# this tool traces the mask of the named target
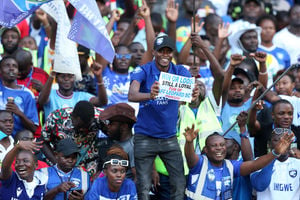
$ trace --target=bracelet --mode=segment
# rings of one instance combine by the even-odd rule
[[[246,130],[246,132],[240,134],[240,137],[245,138],[249,139],[247,138],[249,138],[249,134]]]
[[[101,82],[96,84],[99,86],[105,85],[104,84],[104,82]]]
[[[273,155],[277,158],[281,156],[280,154],[276,154],[275,149],[271,149],[273,150],[271,151]]]
[[[45,29],[51,26],[50,25],[49,22],[46,26],[45,24],[44,27]]]
[[[259,72],[260,75],[267,75],[269,73],[266,71],[264,72]]]

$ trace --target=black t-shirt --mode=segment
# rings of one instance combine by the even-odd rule
[[[257,120],[259,121],[261,126],[261,130],[257,132],[254,138],[254,153],[255,157],[258,157],[264,155],[268,153],[268,141],[270,141],[272,130],[274,129],[273,125],[272,114],[272,107],[268,108],[266,108],[260,111],[257,116]],[[297,127],[293,125],[292,124],[291,129],[294,133],[297,139],[297,144],[298,150],[300,147],[300,126]]]

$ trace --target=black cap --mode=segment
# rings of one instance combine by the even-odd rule
[[[80,152],[78,146],[77,148],[77,144],[70,138],[65,138],[67,139],[63,139],[58,142],[56,146],[56,152],[60,152],[65,156],[69,156],[73,154],[74,153],[78,153]]]
[[[234,75],[232,75],[232,77],[231,82],[236,81],[241,82],[239,83],[244,84],[244,82],[241,78]]]
[[[162,48],[164,47],[168,47],[168,48],[172,49],[172,52],[175,48],[175,43],[169,36],[165,35],[161,36],[159,36],[155,39],[154,44],[154,50],[157,51]]]
[[[249,82],[252,82],[256,80],[256,78],[253,72],[247,69],[245,69],[237,67],[237,68],[234,69],[233,75],[244,74],[249,80]]]

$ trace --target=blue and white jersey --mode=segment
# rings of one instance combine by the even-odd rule
[[[169,138],[176,135],[176,126],[178,115],[178,108],[179,102],[162,97],[159,97],[153,100],[149,100],[140,102],[138,115],[137,120],[134,127],[135,131],[135,134],[141,134],[146,135],[157,138]],[[151,87],[155,81],[159,81],[160,71],[156,66],[155,61],[152,61],[140,67],[138,67],[132,72],[131,77],[131,81],[137,80],[140,84],[140,93],[151,93]],[[175,65],[171,62],[167,73],[188,77],[192,77],[186,68],[181,65]]]
[[[257,191],[257,200],[299,200],[300,194],[300,160],[295,158],[289,157],[286,161],[282,162],[276,160],[261,170],[251,174],[251,181],[252,185]]]
[[[105,177],[97,178],[94,182],[90,190],[87,194],[85,198],[85,200],[97,200],[95,199],[104,200],[137,200],[137,195],[135,183],[130,179],[124,179],[124,180],[119,191],[117,192],[111,192],[108,185],[108,181],[106,175]]]
[[[107,66],[103,72],[103,81],[105,85],[108,98],[108,105],[119,103],[127,103],[128,101],[128,94],[130,83],[130,74],[119,74],[113,71],[108,67]]]
[[[257,51],[262,51],[272,55],[277,59],[278,63],[280,66],[280,68],[285,69],[289,67],[291,63],[290,57],[287,51],[282,48],[278,47],[277,47],[274,45],[271,47],[270,48],[266,47],[260,45]]]
[[[75,188],[71,188],[70,192],[73,190],[82,190],[84,195],[87,192],[90,186],[90,178],[87,172],[83,171],[83,170],[78,168],[74,168],[71,172],[67,173],[62,172],[62,171],[57,168],[57,165],[46,168],[39,169],[47,176],[46,191],[48,191],[56,187],[62,183],[63,182],[69,181],[75,184],[76,186]],[[59,200],[64,199],[64,193],[59,193],[55,196],[54,200]],[[69,196],[69,192],[67,192],[67,197]]]
[[[38,126],[39,124],[37,108],[35,98],[33,93],[27,88],[19,84],[20,88],[21,89],[13,89],[3,86],[1,80],[0,83],[0,107],[1,111],[6,109],[7,99],[9,97],[13,97],[14,99],[14,103],[17,105],[21,112],[23,112],[29,120],[31,120],[34,124]],[[14,114],[13,116],[14,118],[14,129],[12,134],[13,136],[19,131],[24,129],[24,127],[21,120],[18,116]]]
[[[63,108],[70,107],[74,107],[78,101],[83,101],[81,100],[89,101],[94,96],[86,92],[82,92],[74,91],[72,95],[67,97],[64,96],[60,94],[58,90],[52,89],[50,93],[50,95],[48,101],[44,106],[45,117],[49,117],[48,116],[52,111]]]
[[[209,66],[209,62],[208,61],[206,66],[200,66],[199,73],[200,76],[202,76],[198,79],[201,81],[205,84],[206,90],[207,91],[212,91],[213,84],[214,80],[214,78],[212,74]]]
[[[45,175],[38,170],[36,171],[35,172],[34,177],[32,182],[27,182],[19,178],[19,176],[14,172],[12,172],[12,174],[10,178],[6,180],[2,181],[2,185],[0,189],[0,199],[5,200],[42,200],[45,194],[46,189],[45,185],[47,180]]]

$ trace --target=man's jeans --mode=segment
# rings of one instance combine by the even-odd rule
[[[184,195],[186,180],[184,174],[183,165],[183,161],[181,152],[176,136],[166,139],[154,138],[147,136],[139,134],[135,134],[134,139],[134,143],[135,165],[137,177],[137,182],[138,200],[149,200],[149,195],[150,187],[151,187],[153,163],[156,156],[159,155],[166,167],[169,174],[170,180],[171,191],[170,192],[172,200],[184,200]]]

